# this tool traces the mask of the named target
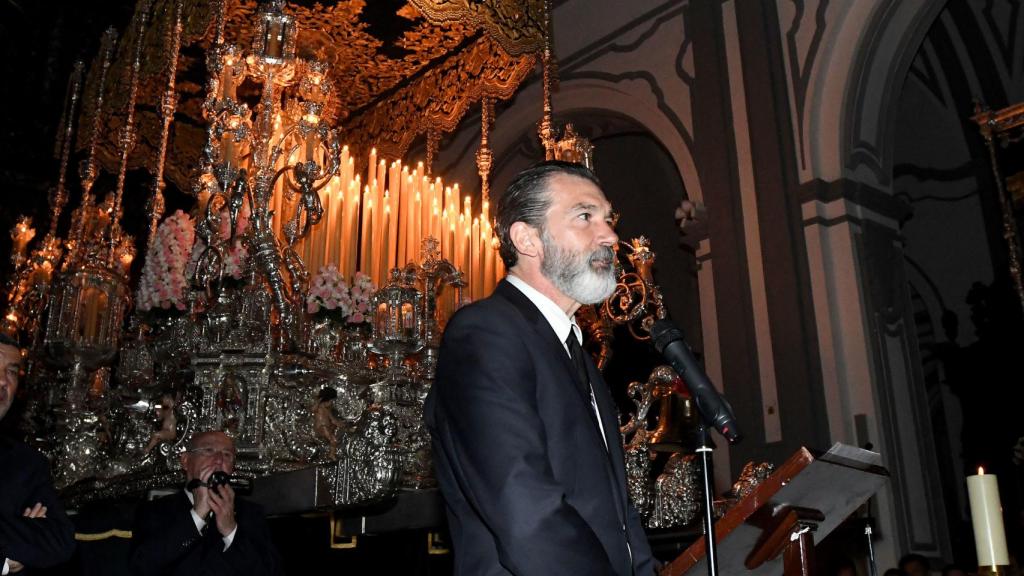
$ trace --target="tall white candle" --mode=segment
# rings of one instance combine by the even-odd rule
[[[367,177],[366,186],[373,186],[376,182],[376,166],[377,152],[375,147],[371,149],[368,164]]]
[[[985,474],[983,468],[979,468],[979,474],[966,477],[978,562],[978,566],[1007,566],[1009,561],[1002,513],[996,475]]]
[[[386,176],[386,169],[387,167],[385,159],[380,159],[378,163],[377,172],[378,203],[378,205],[382,205],[381,203],[384,191],[387,190],[388,184],[385,180]]]
[[[362,214],[360,249],[360,263],[359,270],[368,275],[372,275],[373,236],[372,231],[373,218],[372,214],[374,207],[373,199],[367,187],[364,192],[362,203]]]
[[[478,218],[474,218],[471,229],[470,263],[472,284],[471,289],[474,301],[480,299],[483,294],[483,262],[481,249],[481,236],[480,223]]]
[[[344,270],[345,279],[351,279],[356,271],[359,251],[359,220],[361,200],[361,189],[359,177],[351,181],[349,205],[345,206],[348,212],[346,240],[348,244],[346,255],[347,260]]]

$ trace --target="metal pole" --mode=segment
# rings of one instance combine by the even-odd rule
[[[711,468],[711,454],[713,449],[709,445],[708,430],[702,422],[698,427],[699,446],[696,451],[700,456],[703,481],[704,507],[703,524],[705,539],[705,550],[708,576],[718,576],[717,549],[714,533],[713,503],[714,497],[714,491]]]
[[[873,531],[870,521],[870,518],[868,518],[864,529],[864,533],[867,540],[869,564],[869,576],[878,576],[877,568],[872,539]]]

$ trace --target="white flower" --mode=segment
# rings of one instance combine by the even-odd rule
[[[185,273],[188,262],[185,255],[190,253],[195,237],[194,224],[191,218],[183,211],[179,210],[169,216],[160,224],[154,237],[150,240],[136,298],[136,308],[141,311],[148,311],[155,308],[185,310],[186,304],[187,279]]]

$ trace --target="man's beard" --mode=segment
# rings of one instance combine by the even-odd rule
[[[613,293],[616,283],[614,268],[614,252],[609,246],[603,246],[588,254],[574,252],[560,248],[544,231],[541,236],[544,254],[541,264],[541,273],[553,283],[558,290],[581,304],[594,304],[604,301]]]
[[[0,398],[0,421],[4,418],[13,403],[13,397],[10,395],[8,395],[4,398]]]

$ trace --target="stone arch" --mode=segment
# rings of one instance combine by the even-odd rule
[[[802,115],[802,133],[797,135],[809,157],[808,170],[801,176],[804,181],[814,178],[832,182],[845,177],[883,189],[891,185],[895,103],[910,65],[928,30],[944,7],[946,2],[885,0],[878,2],[835,2],[817,54],[806,86],[805,105],[798,113]]]
[[[674,162],[688,198],[696,203],[704,203],[699,176],[692,152],[689,133],[684,132],[688,127],[678,127],[669,116],[659,109],[653,101],[649,102],[617,83],[591,78],[563,81],[554,96],[555,121],[560,125],[567,121],[575,122],[582,133],[588,134],[588,128],[583,120],[587,118],[607,118],[616,117],[621,120],[619,128],[647,132],[664,149]],[[498,116],[491,140],[496,160],[494,175],[498,184],[501,179],[502,163],[506,157],[535,151],[539,160],[541,152],[535,129],[541,114],[541,94],[538,84],[532,84],[517,95],[512,105]]]

